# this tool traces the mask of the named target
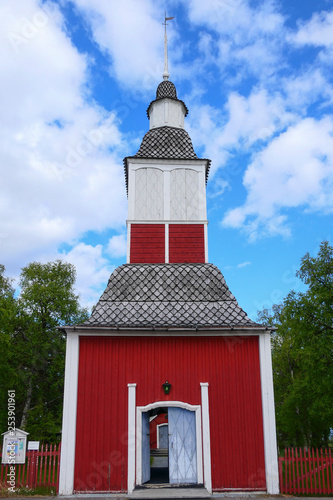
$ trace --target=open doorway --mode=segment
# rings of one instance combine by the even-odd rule
[[[161,407],[152,408],[148,411],[142,412],[142,474],[141,483],[147,486],[160,484],[168,485],[198,484],[197,459],[197,442],[196,419],[196,412],[179,407]]]
[[[150,477],[149,484],[165,484],[169,483],[169,437],[168,414],[168,408],[156,408],[150,412],[149,420],[150,440]]]

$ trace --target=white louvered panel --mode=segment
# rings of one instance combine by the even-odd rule
[[[135,220],[162,220],[163,218],[164,207],[163,194],[163,173],[161,170],[154,168],[144,168],[136,170],[135,183]]]
[[[170,220],[179,220],[194,221],[199,220],[199,183],[198,172],[190,169],[176,169],[171,172],[170,206]]]
[[[185,169],[176,169],[171,171],[170,188],[170,220],[186,220],[186,214],[185,191]]]
[[[185,183],[186,203],[186,216],[187,220],[199,220],[199,185],[198,172],[192,170],[186,169]]]
[[[182,109],[181,105],[177,102],[171,102],[173,101],[169,102],[168,125],[170,126],[183,128],[184,126],[184,114],[182,113]]]
[[[150,113],[150,129],[157,127],[159,127],[165,125],[165,118],[164,105],[163,101],[159,102],[156,102],[152,108],[152,109]]]

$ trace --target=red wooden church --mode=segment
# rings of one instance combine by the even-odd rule
[[[89,320],[81,326],[66,327],[67,344],[60,484],[59,494],[66,495],[76,492],[133,492],[137,486],[151,485],[151,477],[157,472],[151,467],[150,432],[151,428],[167,453],[160,482],[166,485],[201,485],[209,492],[234,490],[279,492],[270,342],[270,331],[249,319],[229,290],[221,271],[208,261],[206,198],[205,191],[210,161],[197,157],[183,123],[188,111],[183,101],[178,98],[174,84],[168,80],[167,63],[163,78],[147,111],[150,126],[137,153],[124,161],[129,206],[127,226],[128,246],[127,263],[115,269]]]

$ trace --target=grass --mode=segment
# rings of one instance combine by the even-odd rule
[[[36,488],[32,489],[28,488],[16,488],[15,493],[9,492],[8,488],[4,488],[0,486],[0,497],[3,498],[13,497],[13,498],[17,497],[42,496],[56,496],[56,488],[54,487],[40,486]]]

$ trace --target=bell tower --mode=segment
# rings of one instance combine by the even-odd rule
[[[165,32],[165,56],[163,80],[157,87],[156,99],[151,102],[147,110],[150,126],[142,141],[139,151],[133,156],[124,158],[125,177],[128,196],[128,209],[127,232],[128,240],[127,263],[208,263],[206,195],[206,184],[210,164],[210,160],[198,158],[194,151],[191,139],[184,127],[185,118],[189,112],[185,103],[177,97],[176,87],[169,79],[167,55],[167,41]]]

